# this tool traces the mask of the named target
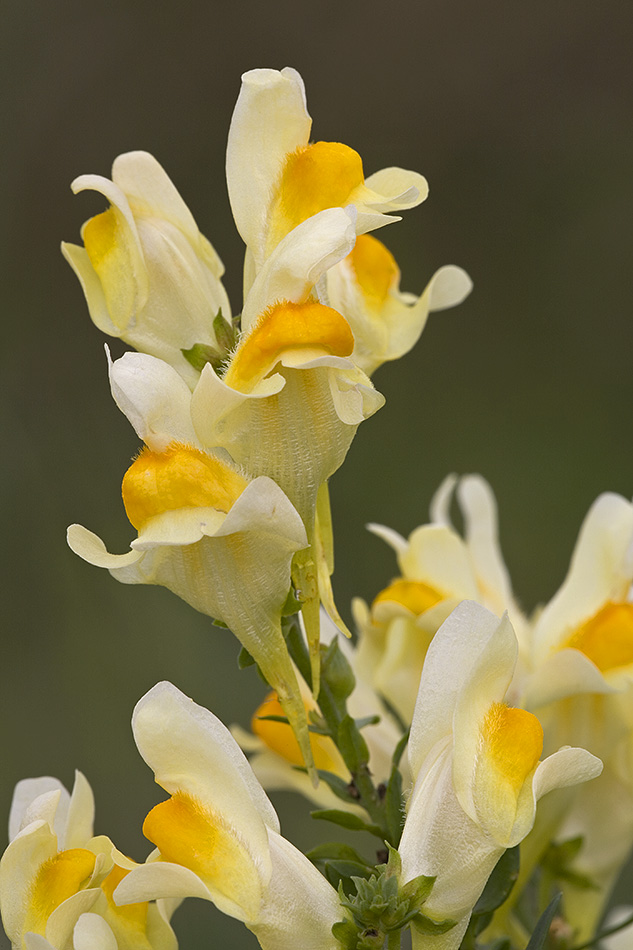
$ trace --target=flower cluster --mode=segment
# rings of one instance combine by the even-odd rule
[[[496,938],[498,948],[542,947],[556,906],[548,902],[557,887],[564,892],[564,927],[579,940],[594,935],[616,876],[633,844],[633,504],[616,495],[602,495],[587,515],[566,581],[548,605],[529,617],[516,601],[499,546],[495,497],[482,477],[447,478],[432,500],[430,521],[404,538],[386,526],[370,525],[396,552],[399,573],[369,604],[354,601],[355,643],[340,616],[332,593],[333,544],[327,480],[341,467],[359,425],[385,403],[369,377],[385,362],[405,355],[419,339],[430,312],[459,304],[470,291],[470,279],[458,266],[441,267],[418,297],[400,290],[400,271],[388,248],[372,234],[428,195],[420,174],[393,166],[365,177],[361,156],[344,143],[312,141],[302,77],[289,68],[246,72],[230,128],[227,153],[228,190],[236,225],[246,245],[243,308],[235,317],[222,284],[223,265],[162,167],[145,151],[118,156],[109,179],[85,174],[71,187],[99,191],[110,206],[82,226],[83,245],[61,245],[79,280],[94,324],[134,348],[108,365],[112,396],[144,444],[121,481],[124,507],[136,535],[125,554],[110,554],[101,540],[81,525],[70,526],[67,542],[78,555],[125,583],[162,585],[239,638],[241,665],[255,663],[271,690],[253,714],[252,732],[226,726],[170,683],[159,683],[137,703],[132,722],[136,745],[168,797],[149,809],[142,831],[155,849],[142,864],[131,860],[106,837],[93,835],[94,805],[88,781],[78,772],[71,796],[56,778],[26,779],[15,788],[9,844],[0,864],[0,910],[14,950],[176,950],[170,917],[185,897],[201,897],[246,924],[265,950],[393,950],[410,928],[414,950],[470,950]],[[344,843],[322,845],[305,856],[281,834],[279,819],[264,789],[292,788],[319,806],[313,817],[376,837],[377,862]],[[454,496],[463,516],[463,537],[450,520]]]

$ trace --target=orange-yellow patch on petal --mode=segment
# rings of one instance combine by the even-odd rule
[[[126,512],[131,523],[138,530],[151,518],[168,511],[194,507],[210,507],[227,513],[248,484],[244,478],[224,463],[191,446],[171,443],[164,452],[155,452],[147,448],[142,451],[125,474],[122,486],[122,494]]]
[[[364,183],[362,160],[357,152],[342,143],[320,141],[298,149],[287,156],[279,185],[279,210],[284,219],[284,233],[288,232],[310,217],[325,209],[343,206],[350,203],[351,193]]]
[[[270,372],[285,352],[301,350],[308,359],[326,355],[348,357],[353,351],[354,339],[350,326],[343,316],[335,310],[317,302],[295,303],[286,301],[275,304],[261,315],[241,342],[224,377],[225,384],[241,392],[248,392]]]
[[[103,881],[101,887],[107,898],[110,910],[120,918],[120,922],[127,926],[144,933],[146,929],[149,902],[139,902],[120,906],[114,903],[113,893],[120,882],[130,873],[128,869],[123,868],[115,864],[111,871]]]
[[[111,206],[104,212],[91,218],[83,227],[82,234],[84,245],[93,266],[98,273],[108,256],[117,245],[118,235],[118,225],[117,214]]]
[[[228,823],[191,796],[180,792],[153,808],[146,817],[142,832],[160,850],[162,860],[186,867],[199,876],[207,886],[219,892],[242,908],[247,919],[255,919],[261,899],[261,885],[255,862],[242,841]]]
[[[363,234],[358,236],[354,248],[348,257],[361,290],[370,303],[379,306],[384,304],[391,289],[398,280],[400,273],[398,266],[393,256],[383,243],[370,234]]]
[[[417,616],[421,614],[443,600],[444,596],[434,588],[420,581],[409,580],[404,578],[398,578],[376,596],[373,602],[373,607],[380,603],[387,602],[395,602],[405,607]]]
[[[263,719],[260,717],[273,716],[280,716],[285,718],[285,714],[278,700],[276,693],[272,692],[258,708],[252,717],[252,730],[265,744],[265,745],[292,765],[304,766],[304,760],[294,733],[290,726],[285,723]],[[347,772],[331,738],[310,732],[310,743],[316,768],[324,770],[347,777]],[[306,712],[310,708],[306,704]]]
[[[517,795],[520,791],[526,779],[536,766],[542,753],[543,745],[543,730],[539,721],[534,715],[522,709],[509,707],[502,703],[492,703],[482,725],[482,740],[488,759]]]
[[[575,648],[587,656],[603,673],[633,663],[633,603],[609,603],[602,608],[589,620],[574,632],[565,644],[566,647]]]
[[[43,934],[49,917],[64,901],[78,892],[87,884],[94,869],[96,858],[94,853],[86,849],[69,849],[60,852],[41,866],[30,891],[29,910],[25,924],[25,930]]]

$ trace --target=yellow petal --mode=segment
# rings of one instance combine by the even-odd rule
[[[633,603],[608,603],[574,633],[563,646],[577,649],[590,659],[602,673],[633,663]]]
[[[129,520],[135,528],[139,529],[151,518],[167,511],[193,507],[210,507],[227,513],[249,483],[240,475],[220,461],[193,447],[177,443],[171,443],[164,452],[155,452],[145,448],[125,474],[122,487],[123,500]]]
[[[349,259],[361,290],[370,303],[380,306],[384,303],[391,289],[398,280],[400,272],[394,257],[384,245],[372,235],[364,234],[358,236],[354,248],[350,254]]]
[[[147,901],[133,903],[119,906],[113,900],[113,892],[123,879],[130,873],[130,869],[125,869],[115,864],[111,871],[102,883],[101,887],[107,897],[109,908],[120,918],[120,922],[130,928],[144,933],[146,929],[148,909],[149,905]]]
[[[421,581],[408,580],[404,578],[398,578],[376,596],[372,606],[384,602],[395,602],[401,604],[417,616],[434,606],[445,598],[437,590]]]
[[[354,338],[348,323],[341,314],[331,308],[315,302],[295,303],[285,301],[275,305],[262,314],[240,344],[224,378],[224,383],[234,389],[243,392],[249,392],[274,366],[286,350],[305,350],[307,358],[329,355],[348,357],[353,350]]]
[[[308,218],[327,208],[344,206],[349,203],[351,193],[365,182],[361,157],[352,149],[344,144],[333,142],[317,142],[310,145],[298,148],[287,156],[279,185],[278,211],[282,233],[278,235],[278,239]]]
[[[43,864],[40,868],[30,894],[30,905],[24,929],[44,934],[48,919],[55,909],[67,899],[77,893],[89,880],[95,866],[96,856],[89,850],[80,848],[61,851],[51,859]]]
[[[193,798],[183,793],[177,793],[168,800],[157,805],[148,813],[143,826],[143,834],[160,849],[163,861],[182,865],[197,874],[211,889],[216,890],[242,908],[250,920],[257,915],[261,898],[261,884],[254,861],[244,845],[226,822]]]
[[[285,716],[276,694],[272,691],[255,712],[252,719],[252,730],[271,750],[293,765],[304,766],[304,759],[294,733],[288,724],[259,718],[269,716]],[[346,771],[334,744],[329,737],[310,733],[310,743],[316,768],[346,776]]]
[[[537,765],[543,749],[543,731],[540,723],[534,715],[522,709],[510,707],[497,702],[491,705],[482,725],[481,736],[488,762],[494,767],[500,777],[508,783],[517,796],[527,777]]]

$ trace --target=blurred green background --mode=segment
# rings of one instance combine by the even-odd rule
[[[476,289],[463,307],[433,316],[415,352],[376,373],[375,382],[388,398],[384,410],[360,428],[344,468],[331,481],[337,548],[336,593],[344,613],[355,593],[371,598],[396,570],[390,550],[363,529],[367,521],[381,521],[405,533],[426,520],[430,495],[447,472],[481,471],[492,483],[500,504],[502,541],[518,594],[528,609],[550,596],[561,582],[581,519],[595,496],[607,488],[630,496],[633,489],[631,334],[633,181],[633,6],[629,0],[480,0],[223,2],[5,0],[3,39],[3,258],[4,335],[2,349],[4,634],[1,813],[6,815],[13,785],[21,777],[49,773],[71,785],[74,767],[82,768],[95,788],[98,830],[140,861],[150,848],[139,832],[144,813],[162,796],[133,745],[129,722],[134,702],[158,680],[168,678],[227,722],[247,723],[262,691],[255,676],[237,673],[235,641],[163,589],[125,587],[74,557],[65,545],[65,527],[76,520],[102,535],[111,551],[125,551],[132,536],[120,499],[120,480],[138,446],[136,436],[110,399],[102,337],[90,322],[79,285],[58,251],[60,239],[77,241],[80,223],[105,205],[94,195],[71,196],[68,183],[79,173],[108,174],[113,157],[124,150],[147,148],[161,161],[227,265],[226,283],[236,311],[240,308],[242,244],[232,225],[223,172],[226,135],[242,71],[255,66],[296,66],[305,78],[315,138],[344,141],[362,153],[367,174],[392,163],[421,170],[431,183],[429,200],[381,235],[401,264],[403,289],[419,292],[436,266],[458,262],[472,275]],[[173,918],[183,948],[256,946],[251,935],[201,901],[189,901]],[[304,804],[276,795],[287,836],[306,848],[330,833],[306,820]]]

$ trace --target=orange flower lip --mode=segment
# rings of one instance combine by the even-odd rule
[[[295,303],[283,301],[274,305],[263,313],[253,325],[238,347],[224,378],[225,384],[238,391],[249,392],[275,365],[286,351],[302,350],[315,356],[330,355],[346,357],[353,353],[354,339],[350,326],[343,316],[335,310],[317,302]]]

